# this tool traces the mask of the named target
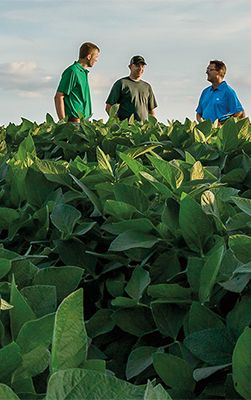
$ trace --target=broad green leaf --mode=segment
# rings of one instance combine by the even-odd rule
[[[112,200],[107,200],[105,201],[104,210],[104,214],[108,214],[112,216],[113,216],[119,220],[132,218],[135,215],[139,215],[139,213],[137,209],[133,206],[127,203],[122,201]]]
[[[159,239],[155,236],[136,231],[125,231],[112,241],[109,248],[109,251],[123,251],[128,250],[134,248],[152,248],[155,244],[159,242]]]
[[[126,154],[127,153],[119,153],[119,157],[123,160],[123,162],[120,166],[121,169],[125,164],[126,164],[136,176],[139,176],[139,173],[145,170],[144,166],[141,163],[132,158],[131,156]]]
[[[234,307],[227,315],[226,320],[228,329],[233,333],[236,338],[238,338],[242,333],[246,327],[250,325],[251,321],[251,296],[247,294],[242,297],[236,302]]]
[[[213,231],[212,223],[208,216],[204,213],[198,203],[189,196],[187,194],[181,201],[180,208],[179,221],[183,236],[189,247],[193,250],[202,252],[209,238],[211,238]]]
[[[195,386],[195,382],[193,379],[193,373],[192,369],[186,361],[178,357],[171,354],[167,354],[155,353],[153,356],[153,364],[156,371],[165,384],[169,386],[176,391],[179,392],[187,391],[192,392]]]
[[[147,197],[143,191],[139,188],[135,186],[132,188],[131,186],[119,183],[121,184],[115,184],[114,189],[115,199],[118,201],[124,202],[129,204],[136,208],[139,211],[143,213],[146,212],[149,207],[149,202]]]
[[[11,342],[11,343],[4,347],[0,349],[0,378],[1,382],[5,382],[7,383],[11,381],[11,376],[14,371],[18,368],[22,361],[22,359],[19,346],[14,342]]]
[[[153,320],[151,312],[148,308],[138,306],[133,308],[123,309],[114,312],[113,317],[115,322],[123,331],[139,337],[156,330],[156,326]]]
[[[22,289],[21,293],[25,298],[32,309],[38,318],[56,311],[57,303],[57,295],[55,286],[47,285],[35,285],[31,286],[27,286]]]
[[[141,346],[143,347],[138,347],[131,352],[128,359],[126,366],[126,377],[129,381],[132,377],[134,377],[138,375],[153,363],[153,354],[158,351],[158,348],[150,346]]]
[[[185,310],[175,304],[170,304],[156,301],[151,303],[152,312],[154,320],[158,329],[162,335],[176,339],[181,328],[183,324],[183,322],[186,312]]]
[[[158,386],[153,387],[152,383],[149,381],[148,381],[146,389],[144,395],[144,399],[142,400],[172,400],[172,399],[168,393],[163,387],[161,384],[156,385]]]
[[[17,210],[10,208],[4,207],[0,207],[0,228],[3,229],[8,229],[11,224],[16,220],[19,218],[19,213]]]
[[[0,399],[3,400],[20,400],[20,399],[10,387],[2,383],[0,383]]]
[[[27,353],[38,347],[43,347],[48,348],[52,341],[52,337],[53,331],[54,326],[55,314],[48,314],[36,320],[26,322],[22,327],[17,337],[16,342],[19,346],[23,354]]]
[[[107,232],[117,235],[124,232],[124,231],[131,230],[136,230],[141,232],[148,233],[149,233],[156,229],[149,219],[145,218],[134,218],[136,219],[132,219],[118,222],[108,223],[103,224],[101,228]]]
[[[188,325],[189,333],[191,333],[211,328],[224,328],[224,324],[221,318],[215,313],[203,305],[202,305],[198,302],[194,301],[191,306],[188,316]]]
[[[130,308],[135,307],[140,304],[139,303],[136,299],[134,299],[128,298],[128,297],[119,296],[117,297],[111,301],[112,306],[122,308]]]
[[[87,333],[90,338],[94,338],[98,336],[109,332],[114,328],[115,324],[113,318],[112,320],[113,311],[109,309],[103,309],[105,308],[98,310],[86,323],[86,327]]]
[[[237,206],[239,208],[245,213],[251,216],[251,199],[244,198],[238,197],[236,197],[232,196],[231,199]]]
[[[197,382],[199,381],[207,378],[216,372],[220,371],[229,367],[233,364],[229,363],[227,364],[219,365],[211,367],[207,367],[195,369],[193,373],[194,380]]]
[[[70,175],[75,182],[82,190],[89,199],[93,205],[94,206],[94,210],[95,216],[99,216],[102,215],[102,209],[101,204],[99,199],[94,192],[89,189],[86,185],[71,174]]]
[[[188,258],[187,271],[187,276],[189,284],[193,292],[196,293],[199,291],[200,283],[200,277],[201,271],[204,265],[204,259],[197,257],[190,257]]]
[[[184,178],[183,172],[177,167],[166,161],[156,157],[150,156],[148,156],[149,159],[158,172],[166,181],[170,186],[173,189],[178,189],[181,184]]]
[[[214,366],[229,363],[231,362],[232,353],[234,346],[233,338],[229,334],[225,328],[211,328],[203,330],[194,332],[186,337],[184,341],[185,346],[198,358],[210,365]]]
[[[39,269],[30,261],[29,260],[24,258],[23,258],[12,260],[12,267],[10,273],[14,275],[16,284],[20,289],[24,287],[24,286],[28,286],[32,284],[33,277],[34,277],[36,273]]]
[[[237,234],[229,237],[229,246],[239,260],[244,263],[248,263],[251,259],[251,237],[246,235],[241,234]]]
[[[138,302],[140,298],[141,298],[144,291],[151,281],[149,276],[149,272],[147,271],[143,268],[139,266],[138,265],[133,271],[130,279],[127,284],[125,288],[125,290],[131,298],[136,299]]]
[[[22,354],[22,365],[15,371],[13,379],[14,382],[27,378],[32,378],[30,377],[36,376],[45,371],[49,364],[50,356],[50,352],[45,348],[40,346]]]
[[[189,288],[185,288],[177,284],[156,284],[154,285],[150,285],[148,288],[148,293],[151,297],[164,300],[167,303],[190,303],[191,301],[191,289]]]
[[[81,268],[73,266],[66,266],[62,267],[51,267],[42,269],[38,271],[34,278],[33,283],[35,285],[55,285],[57,293],[57,298],[58,302],[62,301],[64,298],[78,287],[84,271]]]
[[[10,321],[12,337],[14,339],[16,338],[21,328],[24,324],[25,322],[36,319],[36,317],[34,313],[23,296],[21,294],[17,288],[15,282],[13,277],[11,287],[10,302],[13,307],[10,311]]]
[[[233,366],[233,378],[235,390],[242,396],[247,400],[251,398],[251,387],[250,383],[251,369],[251,349],[250,345],[251,341],[251,330],[248,326],[241,335],[238,340],[234,349],[232,362]]]
[[[223,257],[224,253],[224,245],[218,246],[218,244],[211,250],[211,254],[207,258],[204,265],[201,270],[200,279],[199,298],[202,303],[209,301],[214,284],[215,285],[217,277]]]
[[[130,384],[115,377],[110,374],[101,373],[96,371],[74,368],[76,369],[67,369],[53,374],[50,379],[48,384],[48,388],[45,400],[78,400],[82,399],[89,400],[113,400],[124,399],[142,400],[144,393],[144,387]]]
[[[85,361],[87,353],[87,344],[88,340],[85,328],[83,316],[83,289],[79,289],[65,298],[59,307],[56,313],[53,337],[50,368],[53,373],[61,369],[77,367],[83,362]]]
[[[62,232],[64,238],[65,238],[69,237],[72,233],[75,226],[77,222],[81,217],[81,213],[75,207],[65,204],[60,204],[55,207],[51,215],[51,220],[54,225],[61,232]]]

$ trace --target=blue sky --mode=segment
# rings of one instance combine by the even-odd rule
[[[138,54],[145,56],[147,64],[143,78],[152,85],[158,104],[156,111],[157,118],[164,122],[177,119],[183,122],[186,117],[195,119],[195,110],[201,90],[208,85],[205,72],[209,59],[222,59],[227,65],[226,81],[235,89],[247,115],[251,115],[251,42],[251,2],[247,0],[209,0],[90,0],[0,0],[1,9],[0,20],[0,126],[9,122],[20,123],[23,117],[39,123],[44,121],[47,111],[56,119],[53,99],[61,74],[65,68],[78,58],[78,49],[83,42],[92,41],[100,47],[101,53],[99,61],[91,70],[89,76],[93,107],[93,118],[107,120],[104,106],[108,93],[114,81],[123,76],[128,75],[128,63],[131,56]]]

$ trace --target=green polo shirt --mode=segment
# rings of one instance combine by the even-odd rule
[[[83,68],[80,63],[76,61],[63,72],[57,91],[64,93],[65,114],[70,118],[73,117],[78,118],[80,113],[84,115],[84,117],[88,119],[92,114],[90,91],[88,80],[88,75],[89,71]]]
[[[149,111],[152,111],[157,105],[157,103],[150,84],[142,80],[136,81],[133,80],[129,77],[124,77],[115,82],[105,103],[112,105],[119,104],[118,115],[119,119],[122,120],[128,118],[133,114],[136,120],[140,121],[144,121],[148,119]]]

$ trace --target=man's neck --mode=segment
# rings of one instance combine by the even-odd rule
[[[87,60],[84,58],[80,59],[79,58],[78,62],[84,69],[88,68]]]
[[[218,80],[214,82],[212,82],[212,85],[213,89],[217,89],[219,85],[223,82],[223,79],[219,80]]]
[[[135,78],[131,73],[129,76],[130,79],[136,82],[140,81],[141,79],[141,77],[137,77]]]

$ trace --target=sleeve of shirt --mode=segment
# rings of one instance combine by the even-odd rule
[[[116,81],[112,87],[112,88],[106,101],[106,104],[115,105],[113,104],[118,104],[120,99],[121,94],[121,90],[122,86],[121,80],[117,80],[119,81]]]
[[[235,91],[231,88],[229,88],[227,98],[228,106],[229,110],[229,114],[234,114],[238,112],[244,111],[244,110],[239,100]]]
[[[149,90],[149,95],[148,106],[148,110],[150,111],[156,108],[157,106],[157,102],[152,89],[150,85]]]
[[[68,69],[63,72],[57,91],[59,92],[66,93],[64,94],[69,95],[72,90],[72,89],[76,84],[76,75],[74,71],[70,69]]]
[[[198,105],[195,111],[200,115],[202,116],[203,111],[202,108],[202,98],[203,92],[200,96]]]

